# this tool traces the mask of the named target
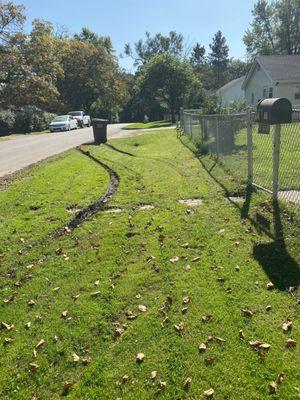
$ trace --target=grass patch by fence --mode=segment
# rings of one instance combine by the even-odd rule
[[[155,121],[146,123],[139,122],[141,123],[134,123],[126,126],[122,129],[128,130],[143,129],[162,128],[172,126],[172,122],[167,120],[163,120],[159,121]]]
[[[1,298],[6,299],[0,306],[1,321],[15,326],[10,330],[1,328],[0,399],[28,400],[33,394],[42,399],[58,399],[65,395],[71,399],[153,399],[157,394],[162,399],[200,399],[206,389],[214,388],[216,399],[266,399],[269,395],[269,382],[276,380],[280,371],[286,374],[273,399],[292,399],[298,396],[300,348],[299,306],[296,301],[299,291],[299,248],[297,244],[298,227],[282,218],[280,223],[288,240],[284,247],[273,239],[274,223],[270,203],[263,193],[254,193],[249,204],[238,207],[225,198],[225,193],[234,194],[237,189],[230,177],[206,155],[209,169],[197,155],[197,148],[185,137],[177,140],[175,131],[163,131],[109,142],[112,146],[92,146],[84,147],[95,157],[117,172],[121,182],[109,206],[121,209],[119,213],[99,212],[72,232],[61,237],[49,237],[49,233],[59,225],[67,225],[67,207],[85,205],[104,191],[109,178],[101,167],[80,153],[73,151],[33,169],[0,193],[1,236],[0,247]],[[178,199],[201,198],[203,203],[196,207],[179,204]],[[251,339],[270,344],[269,351],[249,346]],[[281,327],[286,318],[293,321],[292,331],[284,335]],[[168,295],[173,301],[166,312],[169,322],[160,311]],[[287,337],[296,340],[298,345],[292,348],[284,347]],[[136,363],[136,355],[141,352],[145,355],[143,363]],[[274,290],[267,290],[266,284],[272,279],[275,285]],[[207,350],[199,353],[199,345],[207,341]],[[218,184],[219,180],[228,182],[228,190]],[[157,379],[150,380],[150,373],[157,370]],[[140,205],[152,205],[154,209],[140,209]],[[192,380],[191,386],[183,384],[189,376]],[[139,311],[139,305],[146,305],[146,312]],[[128,310],[137,316],[128,320]],[[183,331],[174,329],[183,321]],[[241,220],[241,208],[248,206]],[[243,309],[253,312],[252,316],[245,315]],[[31,204],[42,207],[36,210],[30,209]],[[288,286],[294,286],[296,291],[288,292]],[[239,337],[241,329],[245,338]],[[68,381],[70,388],[63,388]],[[57,216],[59,220],[51,222]]]

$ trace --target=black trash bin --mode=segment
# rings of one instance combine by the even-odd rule
[[[107,125],[109,121],[105,119],[93,119],[92,122],[94,138],[95,143],[106,143],[107,141]]]

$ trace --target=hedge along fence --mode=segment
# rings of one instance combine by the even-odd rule
[[[47,129],[49,125],[52,120],[56,115],[42,110],[37,107],[33,106],[27,106],[18,111],[12,110],[4,110],[0,111],[0,136],[4,136],[13,133],[28,133],[36,131],[42,131]]]

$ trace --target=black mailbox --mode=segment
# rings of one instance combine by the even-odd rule
[[[262,124],[275,125],[275,124],[290,123],[292,122],[292,107],[291,103],[288,99],[284,98],[268,98],[260,101],[257,106],[258,118],[258,122]]]

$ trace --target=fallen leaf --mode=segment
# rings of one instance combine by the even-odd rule
[[[259,348],[265,349],[266,350],[270,348],[271,346],[271,345],[267,343],[263,343],[259,345]]]
[[[181,311],[183,313],[181,314],[186,314],[188,310],[188,307],[183,307]]]
[[[287,339],[285,343],[286,343],[286,347],[295,347],[297,344],[296,340],[290,338],[288,339]]]
[[[282,326],[283,333],[284,332],[286,333],[292,329],[292,321],[290,319],[286,319]]]
[[[78,295],[72,295],[72,298],[75,302],[80,296],[80,294],[76,294]]]
[[[179,261],[179,257],[178,256],[174,256],[174,257],[170,259],[170,262],[174,263],[178,261]]]
[[[68,311],[66,310],[64,310],[61,315],[64,319],[65,318],[68,316]]]
[[[97,292],[92,292],[91,295],[91,297],[96,297],[101,294],[101,291],[95,291]]]
[[[3,300],[5,304],[6,302],[6,304],[11,302],[15,300],[16,296],[14,293],[13,295],[9,296],[10,297],[3,299],[5,300]]]
[[[207,341],[213,341],[214,340],[214,336],[210,335],[209,335],[207,339]]]
[[[161,326],[164,327],[164,324],[170,322],[170,320],[168,316],[165,316],[161,323]]]
[[[35,348],[32,350],[33,356],[35,359],[37,356],[37,352]]]
[[[215,280],[220,283],[224,283],[225,282],[225,278],[224,277],[220,277]]]
[[[76,353],[72,353],[71,358],[72,356],[72,361],[77,363],[80,359],[80,358]]]
[[[200,256],[197,256],[192,259],[191,258],[191,262],[196,262],[200,260]]]
[[[187,389],[189,388],[192,383],[192,380],[189,376],[184,382],[184,388]]]
[[[90,363],[91,363],[91,357],[89,356],[85,356],[82,360],[83,364],[86,365]]]
[[[153,271],[158,272],[159,272],[160,269],[159,268],[157,265],[152,265],[151,268]]]
[[[261,345],[263,343],[257,340],[251,340],[250,342],[249,340],[249,345],[253,347],[257,347]]]
[[[212,315],[205,315],[203,316],[202,317],[202,321],[206,323],[211,321],[212,317]]]
[[[226,341],[226,340],[220,337],[215,337],[215,340],[220,343],[225,343]]]
[[[136,299],[140,299],[141,297],[140,293],[139,295],[138,293],[135,297]]]
[[[202,343],[200,344],[198,349],[200,350],[198,351],[202,353],[206,351],[207,347],[208,346],[204,343]]]
[[[30,300],[26,303],[30,306],[34,306],[35,305],[35,301],[34,300]]]
[[[145,357],[143,353],[138,353],[136,357],[136,361],[139,363],[143,362],[144,361],[144,357]]]
[[[183,302],[184,304],[188,304],[190,301],[190,297],[189,296],[185,296],[184,298],[183,296]]]
[[[208,398],[212,398],[214,395],[214,391],[211,387],[210,389],[204,391],[203,394],[204,396]]]
[[[245,334],[244,336],[243,330],[239,330],[239,338],[241,339],[245,339]]]
[[[158,385],[161,390],[162,390],[166,388],[166,383],[167,382],[163,381],[160,380]]]
[[[147,307],[144,305],[142,304],[138,306],[139,311],[144,312],[148,311],[147,310]]]
[[[119,337],[124,333],[124,329],[120,328],[122,327],[117,327],[114,332],[115,337]]]
[[[150,380],[152,380],[156,379],[157,375],[157,371],[152,371],[150,374]]]
[[[189,242],[187,242],[180,245],[180,246],[184,248],[188,248],[189,246]]]
[[[283,382],[285,377],[285,373],[284,372],[280,372],[277,377],[277,379],[278,383],[282,383]]]
[[[14,342],[14,340],[15,339],[11,338],[6,337],[4,340],[4,344],[6,345],[10,344]]]
[[[266,286],[267,286],[267,290],[271,290],[274,289],[274,284],[272,282],[268,282]]]
[[[236,266],[235,269],[238,273],[240,271],[240,267],[238,266]]]
[[[39,367],[38,365],[34,363],[30,363],[29,365],[29,369],[31,372],[35,372]]]
[[[182,322],[178,323],[180,324],[174,325],[175,330],[181,335],[183,333],[184,327],[184,323]]]
[[[63,386],[64,389],[67,390],[74,386],[76,382],[77,381],[71,380],[67,381],[66,380]]]
[[[53,339],[54,343],[57,343],[59,339],[58,336],[55,335]]]
[[[62,248],[57,248],[55,251],[56,255],[58,255],[62,254]]]
[[[128,320],[133,320],[137,318],[137,317],[136,315],[132,313],[133,312],[129,310],[125,312],[125,314]]]
[[[266,307],[266,311],[270,311],[272,308],[272,306],[271,305],[267,305]]]
[[[124,376],[123,374],[122,380],[124,383],[128,381],[129,379],[129,375],[125,374]]]
[[[186,265],[186,267],[185,268],[187,272],[190,271],[191,268],[190,265]]]
[[[146,260],[148,262],[149,262],[156,259],[156,257],[152,255],[151,255],[147,257]]]
[[[291,293],[295,292],[297,288],[292,286],[291,285],[288,289],[288,292]]]
[[[244,315],[248,317],[252,317],[254,314],[251,310],[245,309],[243,309],[241,310]]]
[[[98,286],[100,282],[100,280],[96,280],[94,283],[95,286]]]
[[[274,393],[276,392],[278,387],[276,382],[272,381],[269,385],[269,389],[270,393]]]
[[[8,324],[2,321],[1,322],[1,327],[7,330],[9,330],[13,329],[14,325],[12,324]]]
[[[35,348],[37,349],[42,346],[44,345],[45,341],[46,340],[42,339],[36,344]]]
[[[53,289],[54,292],[58,292],[60,289],[60,287],[56,287]]]

